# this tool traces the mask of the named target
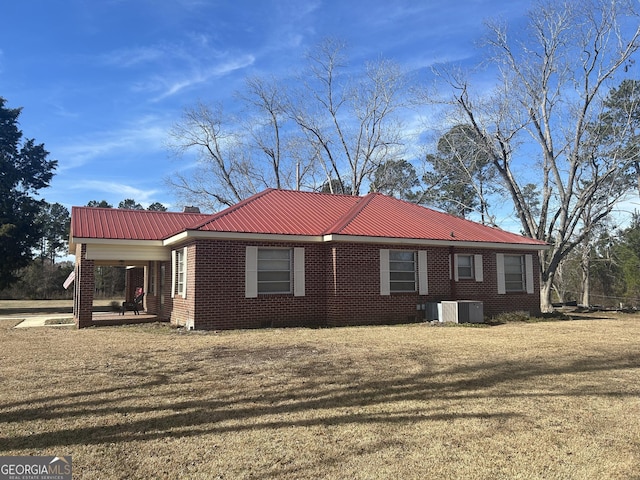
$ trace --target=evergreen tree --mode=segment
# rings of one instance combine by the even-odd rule
[[[121,209],[143,210],[145,209],[138,203],[135,200],[131,199],[125,199],[119,203],[118,208]]]
[[[32,250],[37,247],[43,233],[41,223],[36,221],[44,202],[33,197],[38,191],[48,186],[53,176],[58,161],[48,159],[49,153],[44,148],[44,144],[38,144],[32,139],[23,139],[22,131],[18,127],[18,118],[21,112],[21,108],[11,109],[5,107],[6,100],[0,96],[0,259],[0,291],[18,280],[17,270],[28,265],[32,259]]]
[[[89,207],[100,208],[112,208],[114,207],[105,200],[98,201],[94,200],[92,200],[87,203],[88,208]]]
[[[153,202],[155,203],[150,204],[147,209],[149,211],[167,211],[167,209],[162,203],[158,202]]]

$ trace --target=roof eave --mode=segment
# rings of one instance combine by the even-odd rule
[[[160,246],[164,246],[162,240],[148,240],[126,239],[95,238],[71,237],[70,244],[76,245],[81,244],[112,244],[123,245],[150,246],[155,247]]]
[[[346,242],[387,244],[402,245],[415,245],[445,247],[480,248],[487,249],[530,250],[546,250],[550,248],[549,244],[529,243],[512,243],[477,241],[458,241],[412,238],[380,237],[332,234],[330,235],[325,235],[323,241],[328,242]]]
[[[215,239],[220,240],[271,241],[294,242],[315,243],[319,243],[323,241],[322,236],[268,233],[227,232],[211,231],[187,230],[167,238],[163,242],[163,246],[170,246],[182,243],[191,239]]]
[[[477,248],[511,250],[546,250],[551,247],[547,244],[533,243],[512,243],[477,241],[458,241],[412,238],[383,237],[331,234],[314,236],[308,235],[257,233],[229,232],[188,230],[172,236],[163,241],[163,246],[170,246],[182,243],[191,239],[210,239],[229,240],[262,241],[298,242],[311,243],[344,242],[363,243],[370,243],[396,245],[414,245],[446,247]]]

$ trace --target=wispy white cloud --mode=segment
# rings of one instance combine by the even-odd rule
[[[90,162],[115,155],[119,152],[125,152],[129,155],[139,152],[149,153],[155,151],[159,152],[164,149],[168,124],[154,117],[139,119],[137,123],[130,126],[111,131],[97,132],[80,137],[63,139],[63,145],[57,148],[52,149],[59,160],[58,173],[82,167]]]
[[[136,90],[140,91],[144,90],[153,91],[161,90],[160,94],[153,98],[154,103],[176,94],[190,87],[205,83],[215,78],[224,76],[251,66],[255,61],[255,57],[249,53],[238,57],[228,59],[210,68],[204,69],[195,68],[190,75],[186,75],[170,80],[161,77],[157,77],[150,82],[143,85],[137,85]]]
[[[191,87],[203,84],[213,79],[224,76],[253,65],[256,59],[254,54],[240,48],[220,49],[208,34],[200,32],[190,32],[172,43],[160,43],[148,46],[139,46],[114,50],[100,57],[100,62],[104,65],[121,69],[135,69],[138,78],[131,83],[132,92],[151,95],[154,102],[173,96]]]
[[[146,63],[157,61],[166,56],[167,52],[164,48],[157,46],[147,46],[145,47],[134,47],[116,50],[107,53],[101,56],[101,59],[104,64],[117,67],[126,68]]]
[[[87,180],[70,187],[73,190],[80,190],[90,192],[95,196],[100,196],[105,194],[109,197],[119,198],[123,200],[128,198],[133,199],[137,202],[146,205],[153,202],[158,193],[158,189],[149,190],[140,188],[124,182],[93,180]]]

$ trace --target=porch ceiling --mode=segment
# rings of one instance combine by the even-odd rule
[[[170,248],[157,245],[118,244],[86,243],[86,259],[94,261],[96,265],[143,265],[150,261],[170,261],[171,257],[171,252]]]

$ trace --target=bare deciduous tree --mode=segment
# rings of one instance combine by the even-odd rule
[[[225,122],[222,105],[210,106],[200,102],[196,106],[186,109],[180,122],[174,125],[169,134],[171,140],[169,146],[176,154],[181,155],[191,151],[195,152],[196,165],[167,179],[168,184],[175,189],[179,196],[188,202],[214,211],[221,205],[228,206],[233,205],[252,193],[247,187],[247,179],[243,177],[248,167],[243,163],[238,134],[233,131],[232,126]]]
[[[547,241],[552,248],[541,253],[541,306],[544,312],[551,310],[551,290],[556,272],[563,259],[588,236],[592,228],[604,220],[628,189],[627,173],[634,160],[621,155],[592,154],[585,146],[598,145],[600,141],[589,128],[602,112],[604,96],[614,80],[630,63],[639,46],[640,30],[632,3],[613,0],[591,0],[584,2],[540,2],[530,14],[527,35],[520,41],[513,40],[504,26],[490,23],[487,46],[492,53],[491,61],[498,66],[501,83],[492,95],[472,97],[469,79],[457,75],[444,77],[454,89],[450,104],[456,108],[458,121],[471,125],[482,140],[481,146],[489,155],[512,202],[523,231],[527,236]],[[620,22],[635,17],[635,25],[625,34]],[[531,144],[537,145],[537,158],[531,158]],[[532,190],[528,187],[533,181],[538,187]]]
[[[211,107],[202,103],[186,110],[181,121],[170,131],[170,146],[179,156],[194,151],[196,167],[174,175],[166,181],[187,202],[213,210],[231,205],[265,188],[298,188],[321,189],[324,184],[333,193],[359,194],[364,182],[385,162],[401,158],[402,138],[396,111],[401,104],[403,77],[398,67],[389,61],[381,60],[367,64],[364,71],[348,79],[343,73],[343,48],[338,42],[326,41],[309,56],[310,74],[297,91],[286,92],[284,82],[256,77],[247,78],[245,89],[236,95],[244,107],[240,121],[223,113],[222,106]]]
[[[309,55],[309,74],[303,89],[295,93],[291,103],[291,115],[302,131],[320,161],[326,175],[325,183],[332,188],[336,184],[340,191],[331,193],[349,193],[359,196],[364,181],[384,162],[401,159],[402,137],[401,125],[394,113],[402,105],[401,96],[403,92],[403,76],[396,64],[385,60],[369,63],[363,76],[349,78],[345,76],[346,62],[342,43],[330,40],[323,43]]]

